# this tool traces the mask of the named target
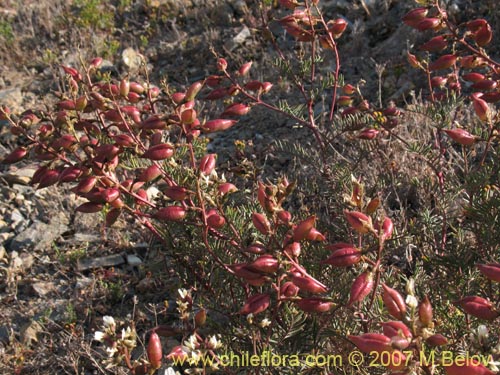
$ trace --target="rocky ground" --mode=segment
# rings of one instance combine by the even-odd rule
[[[28,183],[35,167],[28,164],[19,167],[0,166],[0,373],[39,374],[89,374],[114,373],[103,368],[101,361],[105,356],[92,341],[92,333],[103,315],[132,319],[139,325],[145,321],[153,322],[166,300],[172,299],[177,286],[169,276],[168,260],[133,223],[123,222],[120,227],[104,232],[98,216],[73,213],[79,202],[59,188],[34,191]],[[212,47],[236,66],[246,61],[254,60],[254,70],[269,75],[261,78],[271,81],[279,79],[270,67],[274,52],[262,39],[258,29],[258,1],[248,0],[171,1],[167,0],[107,2],[115,15],[115,26],[75,24],[86,1],[20,1],[6,0],[0,9],[0,93],[0,103],[15,112],[44,105],[54,99],[49,92],[59,89],[58,64],[71,65],[105,51],[116,50],[105,58],[111,69],[119,74],[137,75],[138,54],[145,55],[152,81],[165,80],[176,86],[186,85],[215,71]],[[409,31],[399,20],[414,4],[410,1],[382,0],[323,0],[322,5],[327,17],[343,17],[349,21],[349,31],[341,42],[343,72],[348,82],[357,83],[362,77],[366,82],[364,90],[371,99],[394,100],[402,104],[412,90],[418,90],[405,63],[406,52],[422,37]],[[243,120],[231,130],[213,140],[211,149],[230,158],[234,153],[234,140],[245,140],[252,156],[269,177],[293,167],[293,158],[275,151],[275,139],[304,140],[307,134],[305,129],[291,129],[294,124],[264,111],[256,111],[250,120]],[[466,16],[469,11],[483,17],[495,1],[477,2],[463,0],[450,2],[449,7],[458,17]],[[16,143],[4,123],[0,123],[0,158]],[[500,22],[490,21],[499,36]],[[498,45],[490,51],[498,55]],[[291,40],[284,38],[283,42],[291,44]]]

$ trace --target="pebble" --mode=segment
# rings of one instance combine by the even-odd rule
[[[127,254],[126,258],[127,260],[127,264],[133,267],[138,266],[141,264],[142,264],[142,260],[137,256],[132,254]]]

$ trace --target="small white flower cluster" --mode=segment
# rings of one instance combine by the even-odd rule
[[[101,342],[105,345],[108,358],[106,361],[106,368],[110,368],[121,363],[126,353],[130,353],[136,346],[136,332],[128,326],[128,327],[122,329],[119,336],[116,331],[116,323],[113,317],[109,316],[103,316],[103,324],[102,331],[96,331],[94,334],[94,340]]]

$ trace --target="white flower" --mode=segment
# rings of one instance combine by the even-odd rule
[[[414,295],[408,294],[406,298],[406,303],[411,309],[415,309],[418,305],[418,301]]]
[[[180,375],[180,373],[175,371],[172,367],[168,367],[170,368],[165,369],[164,375]]]
[[[191,335],[188,340],[184,341],[184,345],[192,351],[194,351],[198,345],[198,343],[197,339],[195,335]]]
[[[269,326],[271,323],[271,321],[267,318],[265,318],[259,323],[260,327],[264,328]]]
[[[105,333],[101,331],[96,331],[94,334],[94,340],[98,341],[103,342],[105,335]]]
[[[114,346],[112,347],[106,347],[106,352],[108,353],[108,357],[110,357],[110,358],[114,356],[114,354],[118,351],[116,347]]]
[[[178,292],[181,298],[181,299],[185,299],[188,295],[188,290],[184,289],[178,289]]]
[[[104,316],[103,319],[103,323],[105,328],[109,328],[114,331],[116,327],[116,324],[114,318],[110,316]]]
[[[482,341],[488,338],[488,334],[489,332],[487,326],[483,325],[479,325],[477,329],[477,334],[480,341]]]
[[[415,280],[412,278],[410,278],[407,282],[405,289],[407,294],[413,296],[415,295]]]
[[[217,349],[222,346],[221,342],[218,340],[216,336],[211,336],[209,339],[208,343],[208,347],[213,350]]]

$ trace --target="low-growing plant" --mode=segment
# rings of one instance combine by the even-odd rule
[[[499,233],[496,223],[499,207],[498,116],[493,107],[500,99],[497,87],[499,66],[483,49],[492,39],[491,27],[483,18],[454,26],[439,1],[428,1],[402,18],[409,27],[432,35],[417,55],[407,54],[411,66],[422,71],[426,81],[425,100],[400,109],[394,103],[374,105],[363,95],[361,85],[345,82],[341,74],[341,59],[337,43],[348,26],[344,18],[326,20],[317,1],[280,0],[278,11],[262,2],[263,32],[277,52],[276,66],[281,72],[288,99],[278,102],[268,99],[276,84],[252,78],[252,62],[236,66],[217,55],[215,73],[180,90],[124,78],[118,81],[99,74],[99,57],[78,68],[63,66],[68,88],[52,111],[29,110],[17,116],[4,107],[3,117],[24,144],[5,157],[3,163],[16,163],[28,157],[40,163],[31,183],[39,189],[58,184],[71,184],[80,213],[103,213],[106,227],[128,214],[153,234],[173,263],[183,284],[176,302],[179,324],[162,323],[150,331],[146,346],[147,358],[132,359],[138,335],[132,325],[119,331],[113,317],[104,318],[104,329],[95,335],[109,353],[108,365],[125,365],[133,374],[154,373],[166,361],[189,366],[188,373],[242,373],[241,369],[227,367],[226,353],[295,355],[279,365],[264,361],[246,373],[372,373],[382,366],[388,373],[433,374],[440,366],[447,375],[493,375],[500,355],[498,336],[500,266],[497,262]],[[283,176],[275,181],[258,181],[251,191],[238,189],[236,177],[221,172],[216,153],[208,153],[206,134],[227,131],[259,106],[279,114],[310,130],[311,149],[296,147],[294,151],[312,159],[298,183]],[[297,189],[305,191],[314,183],[322,193],[312,205],[315,210],[294,210],[288,201]],[[411,211],[400,195],[403,182],[425,192],[430,201]],[[281,39],[270,30],[273,23],[279,24],[296,42],[294,51],[280,48]],[[393,260],[415,246],[419,249],[414,261],[407,255],[410,271]],[[336,355],[345,360],[337,363],[310,362],[308,355]],[[160,337],[179,336],[183,345],[165,348]],[[404,171],[396,163],[413,162]],[[352,353],[368,355],[356,361]]]

